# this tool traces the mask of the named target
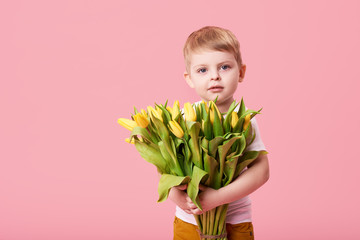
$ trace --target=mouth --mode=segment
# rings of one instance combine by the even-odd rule
[[[219,92],[223,90],[225,88],[221,86],[213,86],[208,89],[208,90],[212,92]]]

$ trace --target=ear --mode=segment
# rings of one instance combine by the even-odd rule
[[[186,70],[184,73],[184,78],[188,85],[192,88],[194,88],[194,85],[191,79],[190,75]]]
[[[243,63],[239,71],[239,82],[242,82],[244,78],[246,70],[246,65],[244,64]]]

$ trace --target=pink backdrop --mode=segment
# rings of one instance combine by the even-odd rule
[[[183,69],[182,46],[189,33],[205,25],[216,25],[231,29],[239,38],[244,61],[248,66],[246,77],[236,93],[238,100],[243,96],[249,108],[264,107],[263,114],[257,117],[264,141],[270,153],[271,175],[269,182],[253,194],[255,234],[258,240],[337,239],[359,239],[358,222],[360,198],[358,188],[360,163],[357,154],[360,130],[359,97],[360,1],[289,1],[285,0],[263,1],[58,1],[31,1],[1,1],[0,6],[0,77],[1,81],[0,96],[1,115],[0,134],[0,240],[12,240],[85,239],[89,240],[142,239],[171,239],[175,205],[169,201],[160,204],[156,203],[158,178],[154,167],[141,159],[134,148],[123,141],[130,134],[116,123],[118,117],[130,117],[134,105],[141,108],[153,103],[178,100],[182,103],[199,100],[182,78]]]

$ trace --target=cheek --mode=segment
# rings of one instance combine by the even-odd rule
[[[196,80],[195,78],[193,82],[196,89],[197,88],[202,88],[206,85],[206,81],[204,81],[204,80],[200,78],[196,78]]]

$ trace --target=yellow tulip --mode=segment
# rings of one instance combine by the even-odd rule
[[[216,105],[213,101],[210,101],[210,111],[209,109],[210,115],[210,120],[212,124],[214,121],[214,112],[216,111],[219,117],[219,119],[221,119],[221,115]]]
[[[208,102],[202,101],[202,104],[204,104],[207,114],[209,110],[207,103]]]
[[[130,142],[130,138],[126,138],[125,141],[132,144],[135,144],[135,141],[133,137],[131,141]],[[140,136],[138,137],[140,142],[143,142],[143,138]]]
[[[162,121],[163,121],[161,114],[159,114],[159,112],[152,107],[150,106],[148,106],[147,109],[151,119],[152,118],[154,117]]]
[[[244,123],[243,126],[243,130],[245,131],[249,125],[250,121],[251,114],[247,114],[245,117]]]
[[[231,115],[231,126],[233,129],[236,125],[238,121],[238,115],[234,110]]]
[[[158,112],[161,117],[162,115],[162,111],[157,105],[155,108],[157,112]]]
[[[129,143],[134,144],[135,143],[133,138],[130,142],[130,140],[131,139],[127,138],[124,140]]]
[[[196,115],[195,111],[192,106],[189,102],[185,103],[184,105],[185,119],[188,121],[196,121]]]
[[[169,106],[167,106],[166,108],[171,114],[173,110],[174,109]]]
[[[172,119],[174,120],[178,115],[179,113],[180,115],[180,108],[179,101],[175,101],[173,105],[172,112],[171,111],[172,115]]]
[[[145,117],[147,118],[148,116],[145,110],[143,109],[141,109],[141,114]]]
[[[134,115],[134,119],[138,126],[143,127],[141,128],[146,128],[148,126],[149,122],[149,121],[146,116],[145,116],[141,113],[136,113],[138,114]]]
[[[179,138],[182,138],[184,135],[184,133],[180,125],[175,121],[170,121],[169,124],[169,128],[174,135]]]
[[[173,108],[178,107],[176,108],[180,109],[180,104],[178,100],[176,100],[175,102],[174,100]]]
[[[125,128],[131,131],[132,131],[134,127],[138,126],[136,122],[132,120],[123,118],[119,118],[118,121],[119,124]]]

